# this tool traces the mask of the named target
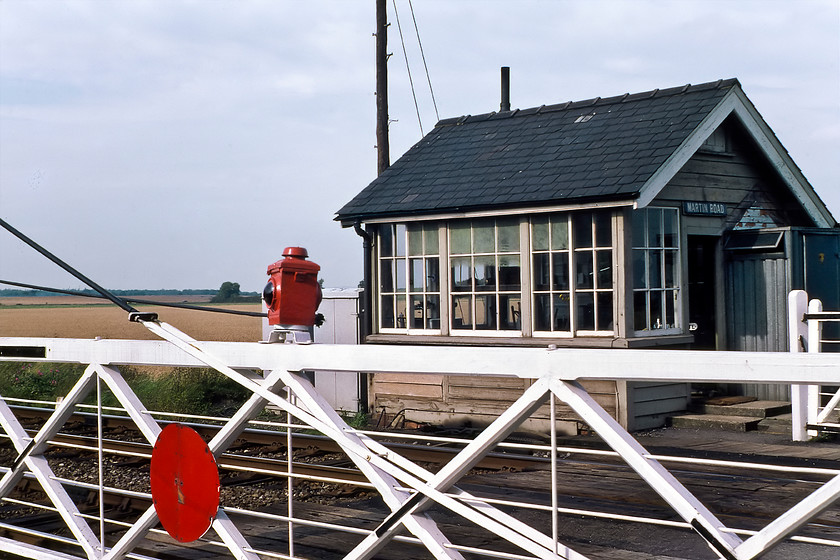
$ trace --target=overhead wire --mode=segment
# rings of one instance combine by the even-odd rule
[[[132,306],[129,302],[172,307],[179,307],[198,310],[256,316],[265,316],[267,315],[256,312],[211,308],[146,300],[131,299],[117,296],[101,286],[12,226],[0,217],[0,226],[82,282],[94,291],[96,295],[83,292],[75,292],[31,285],[8,281],[0,280],[0,283],[60,293],[107,299],[125,311],[129,313],[129,320],[133,322],[154,321],[158,320],[157,314],[152,312],[141,312]]]
[[[125,311],[129,313],[131,320],[138,318],[156,320],[156,316],[152,319],[152,314],[141,314],[123,299],[116,296],[90,279],[24,234],[12,226],[4,220],[0,218],[0,226],[50,260],[64,270],[69,273],[105,298],[118,306]]]
[[[440,120],[434,92],[427,63],[426,60],[417,22],[414,11],[412,0],[408,0],[408,2],[411,13],[417,39],[429,87],[430,93],[436,116],[436,121]]]
[[[124,302],[165,307],[178,308],[192,310],[257,317],[267,317],[267,313],[261,312],[238,310],[203,306],[186,303],[171,302],[167,302],[141,297],[130,297],[122,296],[121,298]],[[0,279],[0,284],[59,294],[91,298],[106,299],[102,295],[84,291],[60,289],[24,283]]]
[[[393,0],[393,3],[396,21],[402,47],[411,90],[419,125],[422,137],[424,134],[423,127],[418,103],[414,85],[408,57],[403,34],[401,27],[396,0]]]

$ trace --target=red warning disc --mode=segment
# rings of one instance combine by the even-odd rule
[[[153,449],[150,471],[152,495],[159,520],[170,536],[181,542],[191,542],[201,537],[211,525],[218,511],[220,495],[220,480],[214,456],[200,435],[191,428],[177,423],[169,425],[161,431]]]

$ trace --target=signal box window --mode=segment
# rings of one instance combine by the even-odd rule
[[[522,293],[519,219],[483,219],[452,222],[449,229],[449,251],[451,306],[451,328],[455,331],[521,331]]]
[[[637,333],[649,333],[654,332],[660,334],[673,333],[681,328],[679,313],[680,305],[680,259],[678,210],[674,208],[648,208],[635,211],[633,218],[633,282],[634,328]]]
[[[378,234],[380,299],[379,312],[380,329],[418,330],[440,330],[440,267],[438,227],[436,223],[420,224],[394,224],[381,227]]]

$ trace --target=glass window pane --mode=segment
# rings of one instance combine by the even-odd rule
[[[649,288],[658,288],[662,287],[662,251],[658,249],[652,249],[648,251],[649,261]]]
[[[380,228],[379,242],[380,242],[379,250],[380,256],[384,257],[393,256],[393,226],[387,225]]]
[[[633,273],[633,288],[638,289],[642,289],[647,287],[646,261],[645,257],[646,251],[642,249],[635,249],[632,251]]]
[[[572,220],[574,232],[574,248],[587,248],[593,246],[592,227],[592,212],[579,212],[574,214]]]
[[[532,280],[535,291],[546,291],[550,289],[550,280],[549,253],[541,253],[533,255],[533,276]]]
[[[634,292],[634,329],[638,331],[647,330],[648,326],[647,321],[647,292],[643,291]]]
[[[575,289],[590,289],[594,287],[593,270],[593,253],[589,251],[575,252]]]
[[[437,224],[427,224],[423,226],[424,236],[424,249],[426,255],[437,255],[440,253],[439,248],[439,230]]]
[[[497,220],[498,238],[498,252],[518,252],[520,247],[519,224],[518,219]]]
[[[426,328],[431,329],[440,329],[440,296],[426,296]]]
[[[476,330],[496,330],[497,326],[496,317],[496,295],[475,296],[475,326]]]
[[[551,298],[550,294],[539,294],[535,296],[534,305],[534,328],[538,331],[551,331]]]
[[[422,292],[425,284],[424,280],[423,259],[421,258],[409,258],[410,274],[409,292]]]
[[[471,259],[468,257],[459,257],[451,259],[451,289],[454,291],[472,291]]]
[[[389,258],[384,260],[380,261],[380,291],[384,293],[394,292],[393,271],[393,261]]]
[[[518,295],[499,295],[500,309],[500,330],[520,330],[521,326],[521,297]]]
[[[396,227],[395,240],[396,256],[405,256],[406,252],[406,226],[403,224],[397,224]]]
[[[395,328],[394,311],[394,295],[381,296],[381,328]]]
[[[406,263],[405,259],[395,259],[394,262],[396,284],[395,287],[395,291],[400,292],[405,291],[406,287]]]
[[[395,298],[396,324],[397,328],[407,328],[407,320],[408,314],[406,306],[406,296],[402,295],[396,295]]]
[[[473,249],[474,253],[491,253],[495,252],[495,233],[494,222],[491,220],[473,221]]]
[[[612,217],[610,212],[601,211],[594,214],[595,226],[595,238],[597,247],[612,247]]]
[[[520,270],[520,257],[517,255],[501,255],[499,258],[499,267],[498,274],[500,291],[517,291],[521,289]]]
[[[547,251],[549,248],[549,233],[548,218],[544,217],[536,217],[531,219],[532,227],[532,251]]]
[[[612,270],[612,250],[600,250],[596,252],[597,275],[597,288],[602,289],[612,289],[612,281],[613,277]]]
[[[649,293],[650,297],[650,329],[659,329],[664,328],[662,297],[664,292],[658,291],[652,291]]]
[[[667,209],[663,211],[663,216],[664,222],[663,226],[664,232],[664,247],[678,247],[678,212],[674,209]]]
[[[553,320],[552,322],[554,331],[571,332],[570,302],[570,298],[568,294],[560,294],[553,297]]]
[[[663,239],[662,241],[661,224],[661,210],[657,209],[647,209],[648,231],[648,246],[653,247],[662,247]]]
[[[421,294],[420,296],[411,296],[411,319],[410,328],[419,329],[424,328],[424,298]]]
[[[612,292],[597,292],[597,330],[602,331],[609,331],[613,330],[613,296]]]
[[[471,231],[469,221],[461,221],[453,224],[450,229],[450,250],[452,254],[469,254],[471,251]]]
[[[556,251],[559,250],[567,250],[569,247],[569,239],[568,216],[564,214],[559,216],[553,216],[551,220],[551,249]]]
[[[665,275],[664,282],[664,287],[669,288],[677,287],[676,281],[677,275],[676,273],[677,269],[677,251],[673,250],[666,250],[664,255],[665,259],[664,266],[664,271]]]
[[[440,292],[439,271],[439,258],[437,257],[425,258],[426,265],[425,290],[428,292]]]
[[[591,292],[575,293],[576,303],[576,326],[577,330],[595,330],[595,317],[594,294]]]
[[[416,223],[407,225],[409,255],[413,256],[422,255],[423,244],[422,233],[422,226]]]
[[[645,235],[646,229],[646,210],[643,209],[632,211],[632,243],[633,247],[646,247],[646,239]]]
[[[553,267],[553,283],[552,288],[555,290],[568,290],[570,286],[569,269],[569,253],[565,252],[551,254]]]
[[[474,258],[474,269],[475,291],[492,291],[496,290],[496,281],[495,256],[478,256]]]
[[[456,329],[472,329],[472,319],[471,300],[472,296],[467,295],[465,296],[453,296],[452,328]]]

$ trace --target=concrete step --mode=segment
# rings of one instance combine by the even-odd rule
[[[672,419],[672,426],[676,428],[706,429],[726,431],[743,432],[756,430],[761,418],[749,416],[716,415],[714,414],[704,414],[700,415],[690,415],[674,416]]]
[[[756,401],[730,405],[721,405],[705,404],[703,409],[706,414],[762,418],[771,417],[789,413],[791,412],[791,403],[782,401]]]
[[[776,416],[765,418],[760,421],[757,427],[758,431],[777,434],[791,434],[791,427],[792,415],[788,413]]]

